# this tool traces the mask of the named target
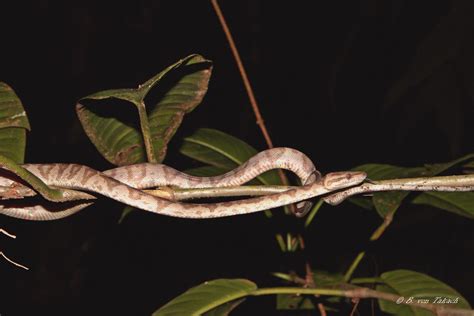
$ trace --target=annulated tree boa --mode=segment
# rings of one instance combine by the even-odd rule
[[[299,214],[307,213],[312,204],[306,200],[311,198],[354,186],[363,182],[366,177],[365,172],[334,172],[322,177],[308,157],[299,151],[289,148],[274,148],[259,153],[237,168],[223,175],[214,177],[194,177],[164,165],[147,163],[127,166],[100,172],[84,165],[70,164],[27,164],[22,166],[49,186],[84,191],[102,195],[136,208],[164,215],[185,218],[213,218],[252,213],[298,202],[296,209]],[[247,182],[267,171],[276,168],[286,169],[295,173],[301,180],[303,186],[280,193],[255,198],[207,204],[180,203],[167,200],[141,191],[143,189],[164,186],[175,186],[183,188],[196,188],[238,186]],[[0,202],[0,214],[28,220],[53,220],[69,216],[91,204],[92,195],[84,193],[79,201],[72,201],[65,195],[63,203],[49,203],[43,199],[36,198],[30,201],[26,199]],[[19,186],[19,179],[4,170],[0,175],[0,186]]]

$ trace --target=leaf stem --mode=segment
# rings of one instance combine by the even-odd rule
[[[138,103],[136,103],[136,104],[139,114],[140,125],[146,151],[147,161],[153,163],[157,163],[157,159],[156,159],[152,144],[151,135],[148,118],[145,105],[143,101],[143,100]]]
[[[348,282],[351,279],[352,275],[362,259],[365,256],[365,252],[360,252],[356,257],[352,263],[349,268],[344,275],[344,281]]]
[[[294,294],[298,295],[302,294],[315,295],[321,295],[340,296],[344,296],[345,291],[343,290],[332,289],[316,288],[311,288],[289,287],[275,287],[271,288],[263,288],[252,291],[249,295],[256,296],[266,295],[283,294]]]

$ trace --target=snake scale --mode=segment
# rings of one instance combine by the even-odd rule
[[[259,153],[237,168],[220,176],[210,177],[197,177],[186,174],[165,165],[145,163],[121,167],[102,172],[93,169],[87,166],[75,164],[27,164],[22,166],[49,186],[85,191],[102,195],[136,208],[164,215],[183,218],[211,218],[247,214],[290,204],[297,203],[297,213],[304,214],[312,206],[308,199],[342,189],[348,188],[362,183],[366,177],[365,172],[351,171],[330,173],[323,177],[305,154],[290,148],[273,148]],[[162,186],[175,186],[183,188],[198,188],[238,186],[247,182],[269,170],[278,168],[289,170],[295,173],[300,179],[303,186],[280,193],[234,201],[203,204],[173,202],[141,191],[143,189]],[[69,216],[91,204],[86,193],[83,200],[67,203],[55,203],[54,212],[40,201],[24,204],[23,200],[0,204],[0,214],[28,220],[55,220]],[[18,186],[18,179],[9,175],[0,174],[0,186]]]

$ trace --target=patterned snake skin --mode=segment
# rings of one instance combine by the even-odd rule
[[[310,198],[353,186],[363,182],[366,176],[364,172],[335,172],[322,177],[308,157],[299,151],[289,148],[274,148],[259,153],[237,168],[220,176],[210,177],[197,177],[186,174],[164,165],[147,163],[127,166],[100,172],[84,165],[70,164],[27,164],[22,166],[35,175],[48,185],[61,188],[78,190],[96,193],[137,208],[159,214],[184,218],[211,218],[247,214],[303,201],[297,205],[297,213],[304,214],[311,208]],[[141,189],[163,186],[175,186],[183,188],[200,188],[238,186],[247,182],[266,171],[277,168],[286,169],[296,173],[304,186],[280,193],[255,198],[208,204],[177,203],[145,193]],[[12,202],[0,202],[0,214],[28,220],[54,220],[69,216],[90,205],[91,201],[83,200],[64,203],[46,203],[37,199],[29,203],[19,200]],[[19,185],[15,178],[0,176],[0,186]],[[84,194],[85,199],[94,197]]]

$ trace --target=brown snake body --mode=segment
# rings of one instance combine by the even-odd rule
[[[97,193],[134,207],[156,213],[170,216],[186,218],[208,218],[229,216],[256,212],[306,200],[316,196],[328,193],[338,189],[347,188],[360,183],[365,179],[365,172],[353,172],[331,173],[322,178],[309,158],[301,152],[288,148],[275,148],[261,152],[239,167],[221,176],[204,178],[187,175],[169,167],[157,164],[141,164],[117,168],[102,173],[86,166],[74,164],[34,164],[24,165],[24,168],[34,174],[48,185]],[[235,201],[206,204],[179,203],[170,201],[151,195],[140,190],[145,188],[168,185],[175,185],[183,188],[200,187],[235,186],[249,181],[264,172],[276,168],[281,168],[291,170],[299,176],[304,186],[281,193],[261,197]],[[77,204],[65,206],[65,210],[55,212],[48,210],[43,204],[36,204],[24,206],[20,203],[4,205],[0,210],[1,214],[29,220],[54,220],[68,216],[91,204],[89,201],[78,201]],[[0,177],[0,185],[13,185],[15,181],[5,177]],[[309,201],[299,206],[300,211],[307,212]]]

